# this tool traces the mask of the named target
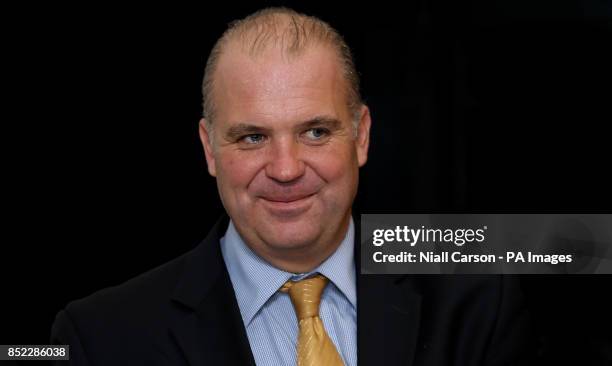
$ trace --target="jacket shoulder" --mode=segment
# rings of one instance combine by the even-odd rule
[[[75,312],[80,313],[90,311],[94,311],[97,315],[102,310],[115,311],[119,308],[137,308],[141,310],[141,306],[146,304],[148,307],[161,301],[168,299],[171,295],[177,280],[181,273],[184,265],[185,260],[191,253],[191,251],[168,262],[128,280],[120,285],[109,287],[95,292],[87,297],[70,302],[65,308],[70,312]]]
[[[124,340],[129,344],[134,342],[134,337],[140,339],[152,334],[158,334],[160,329],[156,329],[164,326],[171,321],[169,317],[173,314],[172,294],[186,262],[193,250],[158,267],[148,271],[119,285],[100,290],[84,298],[72,301],[57,316],[53,327],[52,336],[62,333],[62,328],[69,327],[72,333],[76,333],[83,343],[96,342],[94,343],[114,342]]]

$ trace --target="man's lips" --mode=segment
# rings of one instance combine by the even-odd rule
[[[263,206],[269,214],[281,219],[294,219],[299,217],[310,209],[313,205],[317,191],[305,193],[301,192],[297,193],[292,192],[291,194],[266,194],[259,196],[260,199]]]
[[[315,194],[316,192],[314,193],[303,194],[283,195],[269,195],[261,196],[262,199],[273,202],[286,203],[288,203],[301,200],[309,197]]]

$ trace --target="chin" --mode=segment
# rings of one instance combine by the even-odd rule
[[[280,223],[276,223],[268,227],[266,231],[261,236],[270,246],[280,249],[294,249],[307,247],[315,242],[321,236],[321,228],[318,224],[314,224],[306,221],[307,222]]]

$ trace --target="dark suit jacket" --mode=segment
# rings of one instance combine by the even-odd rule
[[[51,343],[56,344],[69,344],[72,365],[191,365],[253,365],[254,361],[233,290],[220,250],[219,240],[227,228],[228,219],[225,215],[214,227],[203,242],[193,250],[172,261],[119,286],[99,291],[86,298],[72,302],[58,314],[52,329]],[[358,357],[360,365],[507,365],[516,364],[530,355],[531,347],[528,319],[514,280],[503,276],[472,276],[358,275]],[[356,266],[359,274],[359,226],[356,230]]]

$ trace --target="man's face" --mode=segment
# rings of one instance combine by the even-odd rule
[[[215,76],[214,99],[216,110],[212,131],[206,131],[203,119],[200,131],[210,174],[216,177],[220,195],[224,205],[242,237],[259,254],[268,259],[299,253],[306,254],[311,250],[333,252],[345,234],[350,217],[350,209],[358,186],[358,169],[366,162],[370,121],[367,107],[362,107],[358,135],[354,136],[353,119],[347,106],[345,81],[334,53],[328,47],[312,46],[295,58],[289,59],[274,47],[255,57],[242,53],[239,46],[230,45],[221,56]]]

